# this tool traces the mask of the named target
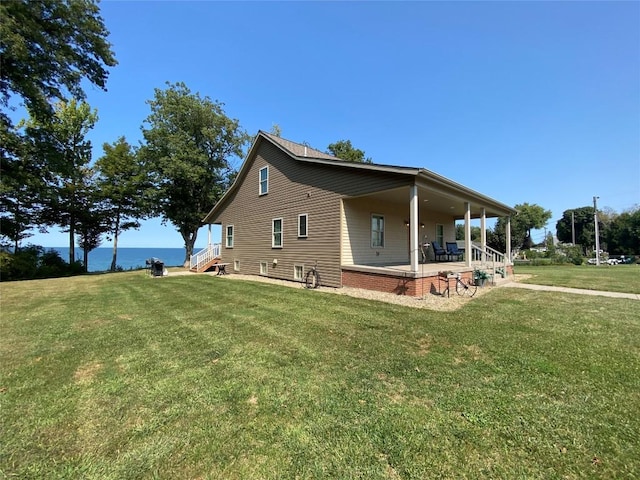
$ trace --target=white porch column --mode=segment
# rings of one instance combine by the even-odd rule
[[[418,272],[419,258],[418,241],[419,229],[418,206],[418,187],[414,184],[410,189],[410,256],[411,272]]]
[[[512,260],[511,241],[511,216],[507,216],[506,229],[506,251],[505,253],[509,263],[512,263],[513,259]]]
[[[211,234],[212,236],[211,229],[212,224],[209,224],[208,227],[208,246],[210,247],[212,243],[211,240]]]
[[[464,228],[465,250],[465,267],[471,267],[472,248],[471,245],[471,224],[470,226],[471,215],[470,202],[465,202],[464,206],[465,210],[464,217]]]
[[[483,256],[482,260],[486,262],[486,209],[482,207],[481,216],[481,245],[483,253]]]

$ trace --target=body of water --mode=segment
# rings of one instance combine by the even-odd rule
[[[125,270],[141,268],[145,268],[146,260],[154,257],[162,261],[167,267],[174,266],[182,266],[185,258],[185,248],[118,248],[116,264]],[[113,249],[110,247],[104,247],[95,249],[89,253],[88,266],[88,272],[94,272],[105,271],[109,269],[112,261]],[[69,247],[52,247],[45,250],[56,250],[65,261],[69,260]],[[75,252],[76,259],[82,261],[83,259],[83,252],[81,248],[76,247]],[[194,253],[198,252],[201,249],[195,248]]]

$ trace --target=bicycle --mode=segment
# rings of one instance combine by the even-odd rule
[[[317,269],[317,261],[314,266],[308,271],[305,277],[305,282],[306,288],[314,289],[320,286],[320,276]]]
[[[456,282],[455,286],[457,294],[461,296],[466,296],[473,297],[476,293],[478,288],[476,284],[461,279],[461,275],[459,273],[455,275]],[[445,277],[447,278],[447,288],[443,291],[442,296],[444,296],[446,290],[447,297],[449,297],[450,290],[449,283],[449,277]]]

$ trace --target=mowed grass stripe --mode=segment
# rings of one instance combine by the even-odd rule
[[[313,291],[200,276],[150,278],[135,272],[73,279],[52,286],[49,281],[3,284],[0,393],[2,431],[10,433],[0,447],[0,465],[4,474],[28,478],[58,477],[113,478],[416,478],[555,478],[632,478],[640,474],[637,452],[639,424],[640,330],[635,301],[563,295],[497,288],[454,313],[418,310]],[[20,292],[29,291],[29,302],[22,302]]]

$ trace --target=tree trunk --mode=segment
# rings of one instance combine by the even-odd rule
[[[70,218],[69,227],[69,264],[71,265],[75,260],[75,238],[74,221],[73,214]]]
[[[89,251],[85,248],[83,248],[83,254],[84,268],[84,272],[87,273],[88,271],[88,261]]]
[[[117,259],[117,249],[119,230],[119,222],[120,216],[119,211],[116,216],[116,222],[114,232],[113,251],[112,260],[110,268],[112,272],[116,271],[117,263],[116,265]]]
[[[182,235],[185,245],[186,255],[185,260],[183,266],[188,269],[190,266],[190,259],[193,254],[194,245],[197,237],[198,230],[196,229],[194,232],[184,233]]]

